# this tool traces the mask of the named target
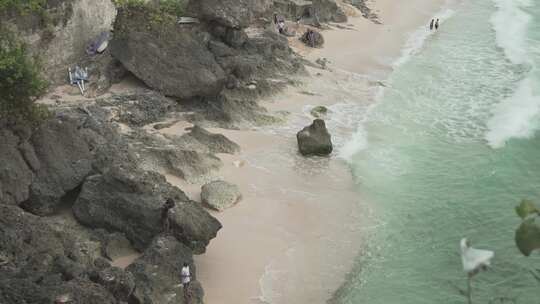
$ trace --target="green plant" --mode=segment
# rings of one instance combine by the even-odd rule
[[[34,13],[38,13],[42,12],[45,8],[47,4],[47,0],[0,0],[0,11],[15,10],[19,13],[22,14]]]
[[[516,245],[523,255],[528,256],[535,250],[540,250],[540,208],[531,201],[523,199],[519,206],[516,207],[516,213],[520,216],[523,221],[522,222],[516,231],[515,238]]]
[[[34,104],[37,97],[44,93],[46,87],[46,83],[39,75],[39,66],[37,62],[29,57],[24,44],[17,40],[12,33],[4,31],[0,33],[0,118],[9,121],[24,121],[34,123],[48,116],[48,111],[42,106]]]

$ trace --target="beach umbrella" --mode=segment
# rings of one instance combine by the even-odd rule
[[[490,267],[491,260],[494,256],[494,252],[489,250],[476,249],[470,246],[470,244],[466,238],[463,238],[460,242],[461,255],[463,267],[463,270],[467,273],[468,277],[468,290],[467,294],[468,298],[468,303],[471,304],[472,302],[472,278],[482,270],[486,270],[489,265]]]

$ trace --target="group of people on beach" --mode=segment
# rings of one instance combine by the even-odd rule
[[[171,227],[170,222],[170,218],[169,214],[174,207],[175,207],[175,203],[173,199],[168,198],[165,202],[161,208],[161,219],[163,227],[162,226],[163,233],[168,234],[170,233]],[[191,281],[191,276],[189,264],[184,262],[181,271],[181,282],[184,288],[184,293]]]
[[[432,29],[438,30],[439,26],[439,19],[432,19],[430,23],[430,30],[434,30]]]

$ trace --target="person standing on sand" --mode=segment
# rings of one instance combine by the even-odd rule
[[[191,296],[192,296],[188,290],[188,289],[191,279],[190,269],[189,264],[184,262],[181,271],[181,282],[183,287],[184,299],[184,303],[191,303]]]
[[[430,27],[429,25],[430,30],[433,30],[435,21],[435,19],[432,19],[430,23]]]
[[[172,199],[168,198],[162,207],[161,214],[161,219],[163,227],[163,233],[169,233],[170,229],[169,217],[169,213],[170,209],[174,208],[175,204],[175,203]]]
[[[435,23],[435,29],[438,30],[439,26],[439,19],[437,19]]]

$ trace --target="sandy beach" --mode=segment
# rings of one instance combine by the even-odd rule
[[[223,223],[223,228],[207,249],[205,254],[196,257],[198,278],[205,287],[205,299],[208,304],[235,303],[325,303],[342,284],[362,246],[362,226],[365,210],[360,194],[354,191],[354,185],[347,165],[339,156],[339,149],[356,128],[354,111],[363,111],[373,101],[378,85],[392,69],[391,63],[398,57],[410,33],[427,23],[444,1],[415,0],[402,7],[389,0],[382,0],[370,4],[381,21],[381,26],[361,17],[351,17],[347,25],[350,29],[335,28],[324,31],[325,48],[310,50],[298,47],[296,51],[310,61],[323,57],[330,61],[328,70],[308,68],[310,76],[302,80],[303,86],[289,88],[280,94],[262,102],[271,112],[290,112],[285,125],[238,131],[215,129],[209,131],[224,134],[242,147],[238,155],[219,155],[225,164],[218,177],[238,185],[244,197],[238,205],[221,213],[212,213]],[[313,120],[308,111],[314,106],[325,105],[333,109],[338,104],[342,112],[330,112],[327,123],[337,149],[332,158],[304,158],[298,155],[295,133]],[[200,201],[200,185],[188,185],[180,179],[169,175],[168,180],[186,191],[193,200]],[[176,132],[186,126],[173,126],[170,131]],[[293,48],[299,45],[291,38]]]

